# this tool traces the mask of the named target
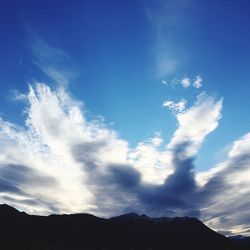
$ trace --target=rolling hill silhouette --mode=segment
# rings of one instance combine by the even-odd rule
[[[204,250],[222,250],[241,249],[234,241],[211,230],[196,218],[181,217],[171,218],[164,217],[158,218],[151,218],[145,215],[140,215],[133,213],[123,215],[107,219],[99,218],[89,214],[58,215],[42,216],[29,215],[5,204],[0,206],[0,250],[10,249],[14,250],[19,249],[32,250],[41,249],[46,250],[91,249],[141,249],[145,250],[153,249],[157,250],[166,249],[177,250],[181,249]]]

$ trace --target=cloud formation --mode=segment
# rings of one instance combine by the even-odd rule
[[[249,230],[248,211],[250,190],[249,186],[250,156],[249,148],[250,140],[250,134],[246,135],[234,142],[228,154],[228,159],[207,171],[202,173],[196,172],[194,161],[199,149],[207,136],[218,126],[221,117],[222,99],[217,100],[203,92],[198,96],[196,102],[189,108],[176,110],[175,116],[179,125],[169,143],[165,143],[159,133],[139,143],[135,148],[131,148],[128,142],[120,138],[118,133],[108,127],[99,119],[91,120],[87,119],[85,115],[86,110],[84,104],[76,100],[62,87],[53,90],[45,84],[38,83],[29,87],[29,92],[25,95],[28,101],[25,124],[21,127],[0,119],[0,203],[7,203],[27,212],[40,214],[59,213],[87,212],[103,216],[110,216],[130,211],[143,212],[153,216],[197,216],[215,229],[243,233]],[[237,210],[242,210],[240,214],[235,215]]]
[[[203,210],[203,215],[208,221],[208,226],[215,227],[222,231],[228,229],[231,234],[242,234],[249,235],[249,231],[250,227],[249,222],[249,207],[250,203],[249,201],[250,189],[249,185],[250,167],[250,134],[248,133],[234,142],[228,153],[228,159],[206,172],[197,174],[197,178],[204,184],[201,190],[202,197],[207,197]]]
[[[168,146],[169,149],[175,148],[176,145],[183,144],[183,142],[189,143],[185,155],[192,157],[197,153],[199,148],[207,135],[213,131],[218,125],[219,120],[221,116],[222,103],[223,99],[217,101],[212,97],[204,92],[198,95],[197,100],[192,107],[187,110],[186,112],[177,114],[177,120],[179,124],[178,128],[175,132]]]

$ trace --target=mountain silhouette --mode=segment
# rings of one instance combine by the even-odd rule
[[[231,239],[219,234],[205,226],[202,222],[195,218],[183,217],[169,218],[165,217],[157,218],[151,218],[145,215],[139,215],[135,213],[126,214],[108,219],[99,218],[89,214],[58,215],[42,216],[29,215],[5,204],[0,206],[0,249],[5,250],[9,249],[14,250],[21,249],[34,250],[38,249],[49,250],[54,250],[103,249],[125,249],[144,250],[148,249],[161,250],[181,250],[185,249],[198,250],[222,250],[241,249],[241,244],[234,244],[235,239]]]
[[[235,236],[231,236],[229,237],[230,239],[233,243],[236,249],[247,250],[249,250],[250,248],[250,237],[246,237],[241,235],[237,235]]]

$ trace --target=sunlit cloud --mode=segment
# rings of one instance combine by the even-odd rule
[[[173,171],[173,167],[171,163],[171,153],[166,150],[166,147],[160,148],[165,143],[159,133],[154,136],[156,137],[150,138],[138,144],[135,149],[131,149],[128,156],[130,164],[134,166],[141,174],[143,182],[158,185],[163,184],[167,176],[169,176]]]
[[[153,216],[196,216],[202,219],[214,229],[223,230],[230,230],[234,233],[247,231],[247,210],[250,191],[248,187],[250,171],[249,133],[234,142],[228,154],[228,159],[205,172],[196,172],[194,160],[206,137],[217,128],[221,116],[223,99],[217,100],[203,92],[198,96],[196,102],[188,108],[175,110],[175,116],[179,124],[169,143],[165,143],[160,133],[140,142],[133,148],[114,130],[105,125],[103,121],[99,119],[90,120],[85,117],[86,109],[83,103],[75,99],[61,86],[56,89],[52,89],[45,84],[37,83],[29,87],[29,91],[25,95],[27,102],[25,124],[21,126],[0,119],[0,202],[7,203],[27,212],[39,214],[85,212],[92,213],[102,216],[110,216],[128,211],[144,212]],[[235,212],[239,209],[243,212],[235,216]]]

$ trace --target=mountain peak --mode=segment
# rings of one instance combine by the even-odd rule
[[[1,214],[15,214],[20,213],[18,210],[6,204],[0,204],[0,210]]]
[[[140,215],[136,214],[138,213],[131,212],[129,213],[117,216],[110,218],[112,220],[129,220],[133,219],[132,220],[140,218]]]
[[[61,246],[70,246],[63,249],[71,249],[72,242],[80,249],[104,249],[117,249],[123,246],[123,249],[164,249],[168,248],[177,250],[184,249],[202,250],[218,249],[222,250],[229,249],[234,244],[230,239],[218,234],[207,227],[197,219],[186,217],[166,218],[168,217],[155,218],[151,218],[144,214],[130,213],[108,219],[104,219],[87,214],[58,215],[46,216],[37,216],[31,215],[22,217],[23,213],[5,204],[0,206],[1,227],[5,229],[1,231],[1,237],[0,248],[12,243],[20,248],[10,248],[13,249],[28,249],[24,246],[32,246],[38,244],[43,244],[44,249],[52,244],[57,247],[53,249],[61,249]],[[248,240],[244,244],[248,246]],[[196,221],[200,223],[194,223]]]

